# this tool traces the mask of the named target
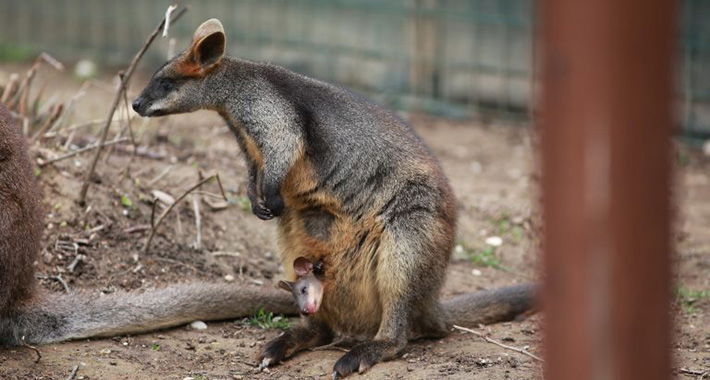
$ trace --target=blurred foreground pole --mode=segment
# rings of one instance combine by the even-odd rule
[[[543,87],[540,124],[542,137],[545,270],[546,380],[631,379],[653,380],[670,378],[671,325],[669,315],[670,287],[670,174],[672,114],[671,105],[676,9],[675,1],[667,0],[542,0],[540,4]]]

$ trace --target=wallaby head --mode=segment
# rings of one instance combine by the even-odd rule
[[[316,277],[315,272],[320,271],[319,264],[314,265],[313,263],[304,257],[298,257],[293,264],[297,279],[295,282],[287,281],[279,281],[278,286],[283,289],[292,293],[298,305],[299,311],[304,314],[313,314],[317,312],[321,303],[323,295],[323,283]]]
[[[213,18],[206,21],[199,26],[194,33],[191,46],[158,69],[140,95],[132,104],[134,110],[142,116],[160,116],[170,114],[191,112],[204,108],[210,109],[216,106],[211,104],[212,97],[203,95],[210,91],[206,87],[205,77],[209,75],[218,68],[225,51],[226,37],[221,21]]]

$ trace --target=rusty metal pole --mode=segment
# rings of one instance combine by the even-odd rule
[[[676,3],[668,0],[542,0],[539,8],[543,75],[540,127],[542,139],[542,151],[545,270],[544,296],[545,318],[546,380],[624,379],[657,380],[670,378],[671,321],[669,315],[670,289],[670,209],[672,106],[672,66],[674,54]]]

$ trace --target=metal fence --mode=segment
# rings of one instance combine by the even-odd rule
[[[229,43],[228,54],[250,59],[271,61],[312,76],[350,86],[396,108],[415,109],[453,117],[477,116],[488,119],[526,119],[534,87],[532,74],[534,0],[204,0],[188,2],[192,10],[171,30],[179,48],[187,46],[193,28],[208,17],[219,17],[225,25]],[[28,47],[33,51],[45,50],[66,61],[88,58],[104,64],[124,64],[140,45],[171,1],[163,0],[52,0],[0,0],[0,58],[21,57]],[[710,134],[710,24],[701,21],[710,14],[710,2],[702,0],[685,0],[679,66],[682,72],[679,94],[684,130],[693,135]],[[155,44],[143,67],[155,67],[166,58],[168,42]]]

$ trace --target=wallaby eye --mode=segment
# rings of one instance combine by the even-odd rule
[[[159,83],[160,89],[166,92],[167,92],[171,91],[174,87],[174,85],[172,81],[164,78],[165,79],[161,79]]]
[[[307,289],[308,288],[305,287],[301,288],[301,294],[306,294]]]

